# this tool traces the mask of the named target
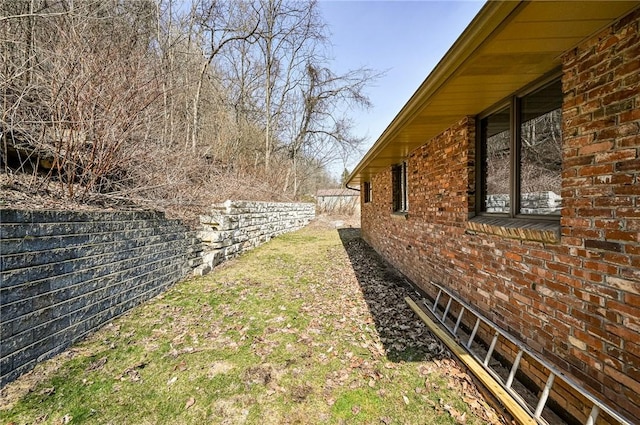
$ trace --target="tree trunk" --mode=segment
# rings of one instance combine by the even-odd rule
[[[271,137],[270,131],[271,129],[271,73],[270,42],[268,39],[267,44],[266,66],[265,101],[265,117],[266,121],[265,132],[265,171],[268,172],[270,165]]]
[[[202,66],[199,78],[193,103],[193,112],[191,139],[191,146],[192,152],[196,153],[198,130],[198,126],[199,110],[201,95],[202,87],[203,83],[209,63],[211,59],[210,57]]]
[[[291,168],[288,168],[286,173],[284,186],[283,187],[283,193],[286,193],[288,189],[289,185],[289,181],[291,174]]]
[[[294,155],[293,160],[293,195],[294,199],[297,199],[298,193],[298,184],[297,163],[297,155]]]

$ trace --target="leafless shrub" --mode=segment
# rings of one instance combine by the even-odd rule
[[[5,167],[12,165],[8,156],[9,146],[38,158],[37,162],[18,159],[17,168],[31,167],[33,172],[43,171],[64,186],[69,196],[84,196],[90,192],[107,192],[127,183],[127,174],[141,146],[149,136],[149,121],[154,118],[150,108],[161,94],[149,55],[150,32],[141,33],[141,28],[151,28],[152,20],[142,1],[131,6],[106,3],[82,3],[82,10],[71,9],[69,5],[59,1],[48,8],[44,2],[15,3],[28,6],[31,11],[35,3],[42,8],[42,14],[36,17],[7,19],[2,33],[5,64],[2,77],[2,93],[5,106],[0,124],[3,132]],[[24,20],[37,21],[28,33],[30,44],[23,49],[12,49],[24,34],[19,30]],[[75,183],[82,183],[82,194],[75,193]],[[14,65],[21,62],[26,64],[22,68]]]
[[[356,70],[340,76],[331,72],[320,53],[326,40],[315,1],[240,0],[232,2],[194,0],[188,9],[174,0],[141,0],[133,2],[118,0],[0,0],[0,94],[3,108],[0,117],[0,165],[5,176],[30,175],[28,183],[21,179],[20,186],[34,193],[42,190],[77,201],[132,202],[157,208],[196,209],[227,198],[286,200],[312,193],[329,179],[326,169],[328,161],[357,147],[362,140],[350,134],[350,123],[339,110],[345,106],[369,105],[361,91],[375,75],[368,70]]]

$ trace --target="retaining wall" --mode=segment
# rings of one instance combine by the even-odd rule
[[[213,207],[209,215],[202,217],[203,231],[191,231],[179,221],[166,219],[163,214],[154,212],[89,212],[0,210],[0,387],[33,368],[36,363],[57,354],[113,318],[160,293],[195,270],[196,274],[203,274],[221,262],[281,234],[301,228],[315,216],[314,204],[275,203],[228,201]]]
[[[545,191],[543,192],[537,192],[523,193],[521,197],[521,202],[520,209],[522,214],[539,214],[544,215],[560,213],[562,199],[561,196],[551,191]],[[510,208],[509,205],[510,194],[493,194],[486,196],[485,203],[486,211],[490,213],[509,213]]]
[[[209,214],[199,217],[203,228],[198,234],[203,244],[203,264],[195,269],[195,274],[205,274],[218,264],[243,252],[268,241],[272,238],[284,233],[300,229],[310,222],[315,216],[315,205],[310,203],[285,203],[238,201],[226,201],[225,203],[214,205]]]
[[[114,317],[158,294],[190,272],[193,266],[199,263],[199,247],[194,233],[176,220],[166,220],[162,214],[146,212],[85,212],[0,210],[0,341],[0,386],[33,368],[37,362],[55,355]]]

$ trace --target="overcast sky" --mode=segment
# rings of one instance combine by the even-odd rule
[[[363,66],[386,72],[385,76],[377,81],[375,86],[366,91],[374,105],[369,111],[354,111],[353,116],[357,123],[356,134],[368,137],[365,152],[369,149],[463,31],[484,4],[483,0],[467,1],[437,1],[423,0],[403,1],[381,0],[320,0],[320,8],[331,33],[334,61],[333,68],[337,73]],[[357,156],[346,165],[351,172],[361,158]],[[338,177],[344,165],[337,163],[334,170]]]

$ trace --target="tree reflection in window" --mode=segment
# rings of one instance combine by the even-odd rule
[[[483,131],[486,142],[484,148],[486,152],[484,164],[485,176],[485,186],[484,190],[486,211],[490,212],[508,213],[510,208],[510,201],[509,197],[510,189],[510,158],[511,154],[510,145],[510,130],[509,132],[510,112],[508,107],[488,117],[484,120]]]
[[[480,124],[482,176],[480,180],[483,212],[507,214],[513,217],[521,214],[534,215],[559,215],[561,206],[562,126],[561,116],[562,94],[561,80],[556,80],[551,83],[523,97],[513,97],[509,105],[481,120]],[[511,127],[514,120],[516,128]]]
[[[521,144],[520,167],[520,213],[525,214],[535,213],[542,214],[559,214],[560,210],[559,202],[549,201],[547,208],[543,208],[535,200],[541,196],[550,196],[551,191],[559,199],[561,187],[562,144],[561,121],[561,83],[558,81],[522,98],[521,103],[520,136]]]

